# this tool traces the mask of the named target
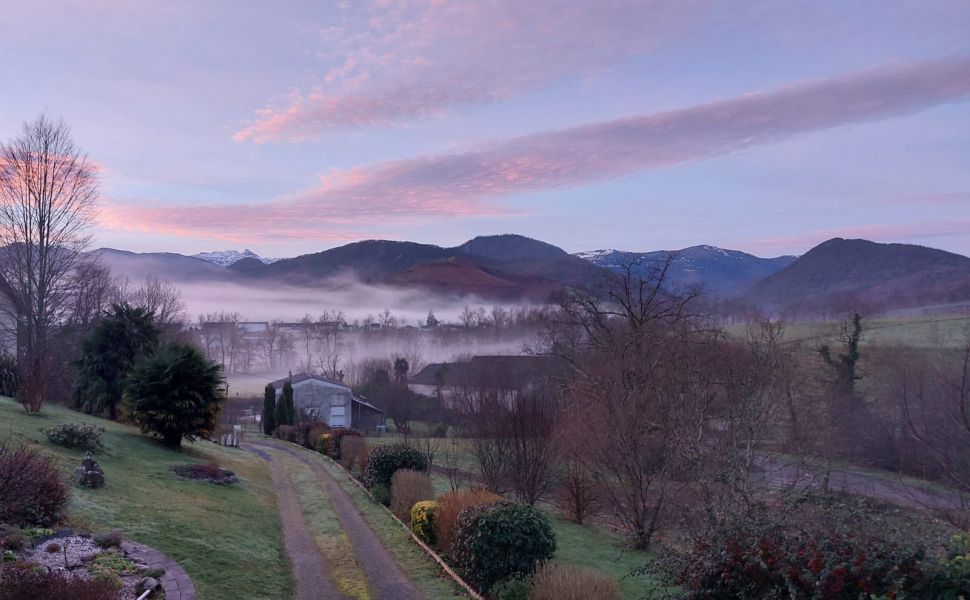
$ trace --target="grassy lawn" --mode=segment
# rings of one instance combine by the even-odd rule
[[[624,549],[616,536],[602,529],[589,525],[581,525],[565,520],[549,510],[545,511],[552,522],[556,534],[557,548],[554,558],[561,562],[589,568],[609,575],[619,582],[624,599],[633,600],[648,597],[647,591],[656,589],[657,583],[647,575],[634,575],[634,571],[644,566],[650,557],[648,553]]]
[[[104,426],[107,450],[95,457],[106,473],[107,485],[99,490],[73,488],[69,513],[70,525],[98,531],[118,529],[131,539],[153,546],[174,558],[193,579],[201,600],[291,598],[294,590],[289,562],[284,553],[271,480],[265,464],[242,451],[204,442],[187,445],[181,454],[162,448],[132,428],[54,406],[45,406],[40,415],[27,415],[19,405],[8,399],[0,399],[0,442],[32,444],[54,458],[68,478],[84,453],[51,445],[39,429],[66,422],[87,423]],[[226,487],[178,479],[170,470],[175,464],[215,462],[238,473],[241,483]]]

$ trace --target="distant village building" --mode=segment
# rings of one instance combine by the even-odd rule
[[[350,388],[339,382],[320,376],[299,373],[286,378],[276,380],[271,383],[276,390],[277,400],[281,398],[283,386],[288,379],[293,387],[294,407],[297,413],[324,420],[332,427],[341,427],[352,428],[363,431],[374,431],[385,422],[385,413],[362,398],[354,396]]]
[[[463,404],[483,394],[496,399],[510,401],[518,395],[529,393],[539,388],[554,385],[564,370],[561,364],[552,357],[524,355],[507,356],[475,356],[465,361],[446,363],[433,363],[426,366],[408,380],[408,385],[412,392],[440,399],[444,409],[461,411]]]

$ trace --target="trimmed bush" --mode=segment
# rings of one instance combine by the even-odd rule
[[[341,454],[340,463],[348,472],[353,472],[355,468],[362,472],[369,455],[367,442],[364,437],[348,436],[341,443]]]
[[[330,455],[330,449],[332,437],[332,434],[326,433],[322,433],[317,439],[316,446],[316,450],[320,453],[326,455]]]
[[[316,449],[316,445],[321,435],[328,434],[332,431],[327,423],[323,421],[315,421],[308,423],[303,423],[298,427],[305,428],[305,434],[301,434],[305,437],[304,447],[311,450]]]
[[[418,501],[434,500],[434,492],[431,479],[427,473],[406,469],[402,469],[395,472],[391,481],[391,511],[406,524],[410,524],[410,516],[412,508]]]
[[[326,433],[330,433],[331,429],[324,421],[302,419],[293,425],[294,429],[294,443],[311,450],[315,449],[319,436]]]
[[[26,538],[22,531],[17,527],[12,525],[0,523],[0,549],[7,550],[20,550],[25,546]]]
[[[376,484],[371,490],[372,495],[375,500],[376,501],[385,506],[390,506],[391,500],[391,493],[390,486],[382,484]]]
[[[0,445],[0,522],[23,526],[47,527],[56,524],[60,521],[69,498],[68,490],[52,460],[27,447],[12,448]]]
[[[502,497],[483,489],[473,489],[448,493],[438,499],[438,504],[434,519],[436,543],[441,551],[451,555],[453,535],[460,513],[467,508],[492,504],[502,501]]]
[[[342,447],[343,439],[347,437],[363,437],[362,433],[354,429],[344,428],[334,429],[333,433],[333,438],[331,444],[331,457],[335,460],[340,461],[342,457]]]
[[[104,448],[101,437],[104,431],[104,427],[73,423],[63,423],[43,430],[51,443],[70,448],[78,448],[86,451],[97,452]]]
[[[410,512],[410,523],[411,531],[422,541],[430,546],[434,546],[436,542],[435,527],[435,515],[438,504],[433,500],[424,500],[414,504]]]
[[[275,432],[275,437],[282,440],[294,443],[296,442],[296,427],[289,425],[278,425]]]
[[[549,521],[538,509],[527,505],[504,501],[494,504],[469,508],[462,511],[455,527],[452,558],[459,573],[468,583],[483,593],[488,593],[495,584],[502,580],[518,576],[530,576],[540,563],[551,559],[556,547],[555,536]]]
[[[97,546],[103,549],[107,549],[113,547],[120,547],[124,537],[120,531],[110,531],[104,533],[98,534],[94,536],[94,541]]]
[[[527,578],[521,577],[514,577],[500,582],[493,586],[489,598],[491,600],[529,600],[532,588],[532,584]],[[590,596],[587,598],[599,600],[598,596]]]
[[[616,580],[598,572],[573,565],[566,565],[554,562],[548,562],[540,567],[532,579],[532,590],[527,600],[585,600],[593,598],[600,600],[622,600],[622,595],[619,586]]]
[[[386,446],[381,446],[373,449],[364,470],[364,484],[369,488],[379,484],[390,486],[393,474],[400,469],[409,469],[417,471],[428,471],[427,457],[418,450],[406,444],[393,444]]]
[[[0,580],[0,597],[4,600],[35,600],[43,598],[62,598],[74,600],[116,600],[121,598],[121,591],[110,582],[99,579],[86,580],[79,577],[29,568],[11,567],[4,570],[3,576]]]

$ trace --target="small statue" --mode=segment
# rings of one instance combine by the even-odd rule
[[[93,458],[92,454],[89,450],[84,456],[81,466],[77,467],[74,471],[73,477],[75,484],[85,487],[94,488],[102,488],[105,484],[105,476],[103,470]]]

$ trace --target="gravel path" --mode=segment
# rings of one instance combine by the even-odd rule
[[[329,569],[324,558],[321,554],[303,516],[303,512],[291,483],[282,464],[273,460],[265,450],[247,448],[269,463],[281,521],[285,549],[291,560],[294,575],[297,585],[297,600],[342,600],[346,597],[335,588],[329,576]]]
[[[393,557],[364,519],[354,504],[353,500],[326,468],[316,460],[311,460],[305,451],[284,445],[268,442],[250,442],[251,444],[269,447],[285,452],[309,467],[316,476],[321,487],[330,498],[340,524],[350,540],[357,554],[358,562],[367,577],[371,596],[376,600],[421,600],[425,597],[417,590],[395,561]]]

